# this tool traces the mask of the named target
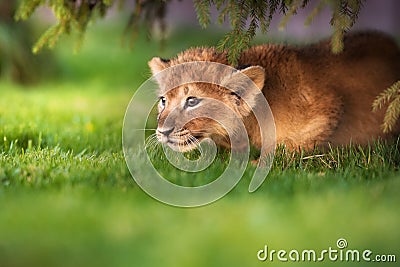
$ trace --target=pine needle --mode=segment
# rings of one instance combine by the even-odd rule
[[[392,131],[400,115],[400,80],[399,80],[380,94],[374,101],[372,105],[372,108],[374,112],[384,107],[388,103],[390,103],[387,108],[382,126],[382,130],[386,133]]]

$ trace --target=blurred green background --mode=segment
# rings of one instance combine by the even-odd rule
[[[257,261],[257,252],[266,245],[271,249],[313,249],[318,250],[336,248],[336,242],[340,237],[347,240],[349,249],[370,249],[376,254],[395,254],[399,257],[400,239],[398,206],[400,202],[399,144],[391,145],[377,144],[365,149],[355,147],[333,150],[322,157],[306,158],[302,155],[278,155],[271,172],[263,186],[253,194],[246,192],[249,180],[245,177],[233,191],[215,203],[204,207],[187,209],[171,207],[156,201],[141,191],[130,176],[124,161],[121,145],[121,134],[124,112],[134,92],[151,75],[146,63],[154,56],[169,57],[193,45],[214,45],[223,36],[218,32],[200,32],[199,28],[177,29],[171,33],[162,51],[157,41],[148,42],[144,34],[139,35],[133,50],[121,47],[122,21],[116,18],[98,22],[90,26],[81,50],[73,54],[73,38],[63,38],[51,53],[45,52],[39,66],[52,66],[31,84],[15,83],[5,62],[0,82],[0,266],[253,266],[272,265],[315,266],[326,265],[332,266],[363,265],[366,263],[337,262],[299,263],[261,262]],[[34,41],[46,25],[32,19],[29,23]],[[3,40],[13,40],[13,32],[3,32]],[[397,266],[395,262],[384,266]]]

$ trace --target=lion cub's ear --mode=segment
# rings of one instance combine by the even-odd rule
[[[262,88],[264,87],[265,73],[263,68],[259,66],[253,66],[240,70],[236,71],[224,78],[222,82],[222,86],[232,91],[232,93],[236,98],[235,102],[239,109],[239,111],[243,116],[247,116],[250,113],[251,109],[255,107],[257,101],[257,97],[262,93]],[[247,104],[248,105],[243,105],[243,101]]]
[[[265,73],[264,69],[260,66],[251,66],[244,69],[238,70],[229,75],[222,80],[222,85],[229,89],[233,91],[240,96],[243,97],[252,90],[254,86],[253,82],[260,91],[264,86],[265,77]],[[260,93],[257,91],[253,93]]]
[[[167,59],[163,59],[159,57],[153,57],[148,63],[149,66],[151,70],[153,75],[155,75],[159,72],[165,69],[169,66],[169,60]]]
[[[265,76],[265,73],[264,68],[263,68],[259,66],[252,66],[241,70],[239,71],[243,74],[244,74],[250,78],[261,91],[264,86]]]

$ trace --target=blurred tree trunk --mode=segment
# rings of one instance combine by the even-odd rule
[[[49,51],[47,51],[38,55],[34,55],[31,51],[34,41],[32,35],[32,30],[29,24],[25,22],[15,22],[14,17],[15,11],[17,7],[17,0],[11,0],[9,1],[0,1],[0,79],[8,78],[15,82],[23,84],[31,84],[39,81],[44,75],[54,71],[55,64],[54,59]]]

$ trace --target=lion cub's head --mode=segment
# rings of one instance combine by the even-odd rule
[[[171,81],[178,78],[179,74],[173,72],[169,73],[168,68],[182,63],[175,59],[167,60],[155,57],[148,63],[159,85],[158,122],[156,133],[159,142],[166,144],[176,151],[185,152],[194,149],[205,138],[212,138],[217,145],[229,146],[230,142],[226,128],[232,126],[237,119],[241,120],[250,115],[256,103],[256,96],[260,94],[264,84],[264,68],[257,66],[252,66],[237,70],[232,68],[227,72],[213,71],[209,68],[195,67],[190,70],[193,75],[205,72],[218,78],[216,83],[196,82],[186,82],[170,88],[166,88]]]

